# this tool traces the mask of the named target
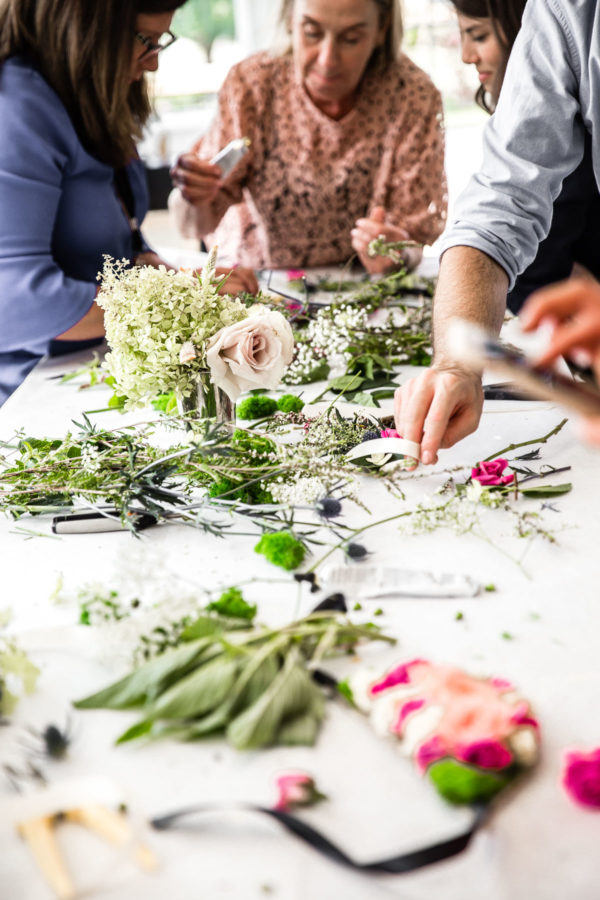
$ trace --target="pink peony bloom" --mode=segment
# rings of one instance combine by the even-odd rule
[[[512,762],[512,756],[509,750],[498,741],[494,740],[484,740],[467,745],[456,747],[456,756],[459,760],[481,768],[500,769],[508,767]]]
[[[394,429],[384,429],[380,431],[380,438],[402,438],[398,431]]]
[[[494,460],[481,462],[477,467],[473,467],[471,473],[471,479],[477,481],[484,486],[495,486],[508,484],[514,481],[514,474],[506,475],[502,474],[509,462],[506,459],[499,458]]]
[[[310,775],[300,772],[292,772],[279,776],[276,780],[278,796],[274,809],[288,812],[297,807],[310,806],[326,798],[317,790],[314,780]]]
[[[570,797],[577,803],[588,807],[600,809],[600,747],[587,753],[576,751],[571,751],[566,754],[562,783]]]

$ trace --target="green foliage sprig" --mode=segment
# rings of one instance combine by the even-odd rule
[[[324,716],[324,695],[311,677],[310,670],[325,658],[352,650],[359,641],[381,640],[392,644],[396,641],[371,624],[355,626],[347,618],[326,613],[317,613],[279,629],[253,627],[230,629],[203,615],[183,633],[180,645],[152,660],[100,692],[75,703],[76,708],[140,709],[143,718],[118,739],[123,742],[142,737],[173,736],[187,741],[222,734],[237,749],[253,749],[276,744],[313,744]]]

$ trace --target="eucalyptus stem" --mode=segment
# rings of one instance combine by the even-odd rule
[[[502,456],[507,453],[534,444],[545,444],[553,436],[559,433],[568,421],[566,417],[553,429],[543,437],[518,443],[512,443],[503,449],[492,454],[483,460],[485,462],[490,461]]]

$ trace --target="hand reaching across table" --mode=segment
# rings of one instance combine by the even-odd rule
[[[543,322],[551,322],[554,327],[552,338],[547,348],[536,361],[541,366],[548,366],[561,356],[574,357],[579,361],[584,361],[593,367],[597,380],[600,380],[600,284],[586,279],[572,279],[535,292],[528,300],[521,315],[521,323],[524,331],[532,331]],[[589,417],[584,422],[582,428],[584,438],[600,446],[600,417]]]

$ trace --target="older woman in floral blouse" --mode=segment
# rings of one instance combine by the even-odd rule
[[[291,48],[281,56],[263,52],[246,59],[231,70],[220,93],[218,115],[207,135],[177,161],[172,172],[176,188],[169,203],[183,234],[218,243],[223,254],[244,265],[258,267],[320,266],[343,263],[356,253],[369,273],[383,272],[394,264],[388,259],[368,256],[369,242],[382,234],[388,241],[410,240],[430,245],[444,229],[446,210],[442,109],[440,95],[428,77],[399,50],[402,29],[398,0],[284,0],[282,18],[291,37]],[[226,178],[209,160],[233,138],[249,137],[251,149]],[[417,265],[421,252],[413,248],[405,250],[408,266]]]

